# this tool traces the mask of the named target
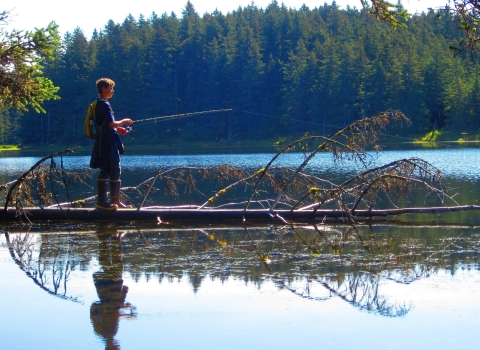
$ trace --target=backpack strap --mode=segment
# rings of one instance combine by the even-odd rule
[[[97,103],[93,112],[93,118],[99,127],[101,131],[106,124],[107,124],[105,120],[103,121],[101,125],[98,122],[96,116],[96,109],[98,105],[98,103]],[[107,100],[100,98],[99,98],[95,101],[99,102],[98,101],[106,102]]]

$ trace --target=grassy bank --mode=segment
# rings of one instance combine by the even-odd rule
[[[142,144],[136,140],[123,139],[126,150],[126,155],[150,154],[154,155],[167,154],[177,155],[184,154],[200,154],[255,153],[276,153],[295,140],[294,138],[285,138],[274,140],[257,140],[241,141],[229,143],[227,141],[221,142],[196,142],[188,143],[182,142],[165,144],[159,143]],[[388,137],[380,139],[378,143],[386,150],[391,149],[401,149],[421,147],[436,148],[447,147],[454,144],[460,146],[480,145],[480,140],[450,139],[441,134],[436,137],[403,138],[395,139]],[[87,142],[82,145],[48,145],[28,146],[22,147],[5,145],[0,147],[0,151],[21,151],[22,155],[27,154],[34,156],[46,155],[55,153],[80,146],[75,152],[76,155],[90,155],[93,146],[93,142]],[[308,146],[308,150],[313,151],[321,142],[319,139],[314,142],[310,142]],[[301,151],[300,147],[296,146],[296,151]]]
[[[0,152],[5,151],[16,151],[20,150],[20,147],[15,145],[0,145]]]
[[[415,139],[413,143],[420,145],[424,147],[429,147],[434,148],[449,144],[457,144],[463,146],[476,145],[480,144],[480,135],[474,133],[443,131],[435,130]]]
[[[203,143],[159,144],[141,144],[124,139],[124,143],[126,151],[125,155],[142,154],[200,154],[231,153],[255,153],[262,152],[275,153],[282,149],[287,144],[275,144],[263,142],[250,142],[252,143],[241,142]],[[74,151],[76,155],[90,155],[93,146],[93,142],[81,145],[49,145],[27,146],[20,149],[22,154],[41,155],[53,154],[71,148],[80,147]]]

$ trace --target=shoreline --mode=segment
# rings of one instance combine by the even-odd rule
[[[171,146],[173,145],[132,144],[130,145],[125,141],[127,153],[132,155],[156,153],[157,154],[207,154],[252,153],[276,153],[289,144],[285,142],[281,144],[252,143],[246,146],[244,143],[220,144],[190,144]],[[16,153],[39,154],[45,155],[54,153],[71,148],[80,147],[75,153],[77,154],[86,155],[90,154],[94,142],[88,144],[80,145],[48,145],[28,146],[24,147],[20,146],[11,146],[7,148],[0,145],[0,153],[4,155],[10,155],[14,156]],[[480,141],[455,141],[438,141],[434,142],[422,141],[388,142],[378,142],[383,150],[396,149],[406,149],[419,147],[426,148],[440,148],[446,145],[465,146],[475,146],[480,145]],[[308,150],[313,151],[315,147],[315,144]],[[300,147],[297,152],[301,152]]]

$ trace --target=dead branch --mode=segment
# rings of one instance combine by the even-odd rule
[[[26,194],[26,198],[31,198],[31,195],[27,181],[34,173],[45,161],[49,159],[53,160],[54,157],[58,156],[62,157],[64,155],[69,153],[73,153],[75,149],[77,149],[80,147],[74,147],[76,148],[67,149],[63,151],[53,154],[44,157],[38,161],[28,170],[17,179],[9,189],[6,197],[5,202],[3,213],[4,214],[6,213],[9,203],[13,203],[13,195],[15,190],[21,188],[25,184],[23,193]],[[19,201],[15,201],[15,205],[17,210],[21,211],[21,205]],[[62,169],[63,167],[63,161],[62,163]]]
[[[426,182],[421,180],[403,176],[388,174],[384,174],[368,184],[367,188],[364,189],[358,197],[351,211],[354,212],[357,207],[362,199],[370,190],[380,182],[382,182],[380,187],[383,188],[395,185],[402,188],[406,188],[407,184],[412,184],[417,183],[422,185],[426,188],[432,191],[450,199],[458,204],[454,199],[446,194],[446,192],[430,185]],[[387,180],[399,180],[392,182]],[[374,190],[377,191],[377,189]]]
[[[212,205],[216,198],[223,194],[224,194],[229,190],[237,186],[250,180],[263,173],[264,169],[261,169],[255,173],[251,175],[241,179],[236,182],[231,184],[224,188],[216,192],[212,197],[208,199],[208,201],[201,205],[198,209],[203,209],[207,204],[212,203]]]
[[[376,115],[370,118],[365,118],[358,121],[354,122],[345,128],[337,132],[334,136],[318,146],[304,161],[296,170],[294,175],[283,187],[279,192],[277,196],[276,201],[272,206],[272,210],[291,185],[296,179],[297,175],[301,172],[312,158],[320,151],[331,151],[335,159],[341,159],[345,157],[349,157],[360,162],[365,167],[367,167],[365,150],[366,146],[371,145],[377,150],[380,148],[375,144],[381,133],[391,121],[410,123],[409,119],[405,115],[399,111],[388,111]],[[343,144],[336,141],[336,137],[342,137],[346,140]]]
[[[431,164],[419,158],[412,158],[399,160],[367,170],[351,178],[332,189],[326,189],[321,186],[313,187],[298,200],[293,207],[295,208],[306,198],[310,195],[324,194],[324,198],[314,204],[299,209],[301,210],[314,209],[315,212],[322,206],[333,201],[341,200],[339,206],[348,211],[347,206],[342,204],[347,197],[352,197],[355,203],[352,210],[355,211],[364,196],[369,195],[370,207],[374,204],[379,192],[383,192],[387,194],[393,193],[407,195],[412,192],[415,188],[414,184],[421,184],[424,188],[450,199],[457,205],[453,198],[447,195],[445,181],[442,176],[440,170]],[[438,183],[437,187],[433,186],[432,183]]]
[[[275,155],[269,163],[265,166],[253,188],[251,196],[244,209],[248,209],[249,204],[256,192],[259,185],[276,159],[284,153],[305,142],[316,139],[326,140],[316,148],[304,161],[296,170],[293,176],[280,187],[276,201],[272,206],[272,211],[282,196],[286,195],[288,188],[294,184],[297,177],[302,171],[311,159],[320,151],[327,151],[331,152],[335,160],[340,160],[347,158],[359,161],[367,168],[365,147],[371,145],[378,150],[376,142],[383,129],[392,121],[411,123],[400,111],[388,111],[377,115],[373,117],[360,120],[353,123],[338,132],[330,138],[315,136],[309,136],[293,142],[285,147]],[[341,137],[346,140],[342,143],[335,139]]]
[[[265,167],[260,169],[257,173],[260,175],[258,179],[253,188],[252,193],[245,207],[245,211],[247,209],[261,182],[267,174],[267,173],[272,167],[272,165],[282,154],[294,149],[296,145],[301,145],[301,144],[312,140],[319,139],[330,141],[335,144],[340,144],[338,145],[344,146],[344,145],[335,140],[322,136],[306,136],[302,138],[291,143],[285,147],[274,156]]]
[[[224,210],[226,214],[220,217],[236,217],[240,214],[238,209],[226,209],[241,205],[245,214],[251,203],[257,203],[262,209],[250,210],[255,218],[265,215],[266,209],[275,218],[287,223],[293,218],[306,218],[313,219],[317,216],[341,218],[353,222],[359,217],[387,216],[390,211],[375,211],[374,207],[385,195],[396,208],[394,195],[402,198],[422,187],[428,195],[437,194],[444,205],[446,198],[459,206],[452,196],[447,194],[446,184],[439,169],[422,159],[414,158],[397,160],[384,165],[374,167],[366,150],[367,145],[376,150],[380,149],[375,142],[387,125],[392,121],[409,123],[408,119],[399,111],[388,111],[369,118],[356,121],[329,138],[321,136],[306,136],[287,145],[270,160],[266,166],[255,171],[230,166],[225,164],[212,167],[180,167],[168,169],[158,168],[155,175],[135,186],[123,187],[121,192],[134,191],[141,199],[138,211],[143,208],[150,193],[161,191],[161,186],[154,187],[157,180],[163,180],[163,191],[165,195],[179,197],[181,192],[197,194],[207,200],[201,205],[193,204],[174,206],[148,206],[149,210],[179,210],[183,211],[208,209],[212,215]],[[36,180],[35,193],[42,204],[58,203],[44,208],[49,209],[66,207],[77,208],[85,207],[85,203],[95,200],[95,196],[75,201],[70,200],[68,186],[71,178],[80,177],[79,174],[70,174],[65,171],[62,157],[58,167],[52,157],[73,151],[73,149],[44,157],[16,181],[3,186],[9,189],[4,210],[4,216],[10,203],[15,203],[17,211],[34,203],[30,179]],[[338,185],[327,179],[303,172],[308,164],[318,152],[331,152],[334,162],[346,159],[359,162],[365,170]],[[310,154],[306,155],[298,167],[273,167],[274,162],[284,153],[300,145],[303,150],[307,149],[307,143],[313,140],[323,140]],[[242,184],[246,188],[252,187],[252,191],[247,200],[213,204],[221,196]],[[222,184],[222,188],[218,190],[209,198],[199,186],[207,181]],[[68,201],[60,203],[55,192],[55,185],[65,188]],[[123,214],[130,217],[148,217],[150,213]],[[311,198],[315,203],[297,209],[307,198]],[[319,210],[323,205],[335,203],[336,209]],[[41,163],[48,159],[52,159],[48,168]],[[289,210],[274,210],[280,204]],[[80,218],[83,215],[79,209],[75,215]],[[192,217],[200,217],[201,213],[189,214]],[[473,210],[469,207],[462,210]]]

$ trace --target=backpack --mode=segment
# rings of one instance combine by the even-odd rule
[[[97,101],[93,101],[88,107],[86,116],[84,122],[84,131],[87,138],[95,140],[101,132],[101,126],[98,125],[95,118],[95,111],[97,103]]]

